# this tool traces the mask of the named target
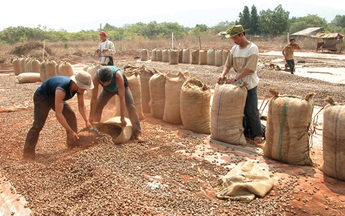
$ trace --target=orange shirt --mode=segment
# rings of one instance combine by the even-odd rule
[[[298,44],[293,44],[295,45],[288,44],[283,50],[283,51],[285,54],[285,59],[287,60],[291,60],[295,57],[294,56],[293,54],[295,50],[299,50],[300,48]]]

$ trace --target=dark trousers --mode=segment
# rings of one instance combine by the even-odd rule
[[[292,60],[287,60],[286,63],[288,64],[291,74],[293,74],[295,70],[295,64],[294,59],[290,59]]]
[[[129,118],[132,124],[133,130],[133,136],[137,136],[141,134],[141,130],[140,121],[137,113],[132,94],[129,88],[130,87],[125,87],[125,99],[126,107],[128,112]],[[112,93],[103,89],[99,96],[98,95],[94,119],[95,122],[100,122],[103,109],[108,102],[116,93]],[[117,106],[121,106],[118,103]]]
[[[24,154],[35,154],[35,149],[39,136],[39,134],[43,127],[45,123],[49,113],[50,109],[56,110],[55,109],[55,98],[43,98],[40,96],[36,94],[35,93],[33,97],[34,105],[34,121],[32,126],[27,135],[24,147]],[[65,102],[64,103],[63,114],[66,119],[67,122],[73,131],[77,132],[77,121],[76,116],[74,112],[69,105]],[[67,132],[66,130],[66,134],[67,136]]]
[[[257,87],[254,88],[248,91],[245,107],[244,114],[244,119],[243,124],[245,137],[252,139],[253,139],[258,136],[263,137],[263,133],[261,125],[260,117],[258,107],[258,102]]]

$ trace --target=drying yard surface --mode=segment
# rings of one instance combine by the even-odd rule
[[[39,83],[18,84],[14,73],[0,73],[0,122],[1,126],[0,139],[0,206],[0,213],[23,215],[29,214],[36,215],[342,215],[345,211],[345,182],[326,176],[321,169],[323,160],[322,143],[322,112],[319,114],[315,132],[311,141],[312,146],[310,150],[313,166],[300,166],[287,164],[264,157],[262,148],[249,143],[244,146],[233,145],[210,139],[209,134],[197,134],[184,129],[182,125],[174,125],[154,118],[148,113],[141,122],[145,143],[139,144],[133,141],[116,145],[104,142],[100,142],[88,147],[68,149],[65,145],[65,131],[57,121],[53,112],[51,112],[41,133],[36,150],[36,161],[22,161],[22,154],[25,137],[33,121],[33,107],[32,96]],[[272,61],[282,65],[281,56],[271,55],[260,55],[259,83],[258,90],[261,102],[267,100],[272,96],[268,90],[272,88],[283,94],[303,97],[310,92],[315,92],[314,102],[316,112],[325,105],[324,99],[331,95],[338,103],[345,103],[345,84],[334,81],[344,79],[345,74],[327,74],[332,80],[313,79],[306,75],[315,74],[316,68],[323,68],[322,73],[328,68],[345,69],[345,60],[334,58],[319,58],[318,56],[298,55],[297,61],[302,59],[305,63],[297,63],[296,75],[292,75],[287,72],[271,70],[268,63]],[[242,161],[254,160],[259,167],[268,172],[274,183],[273,189],[263,198],[258,197],[249,202],[223,200],[216,198],[218,179],[226,174]],[[213,88],[217,78],[221,72],[221,68],[213,66],[184,64],[172,65],[162,62],[144,62],[128,59],[117,61],[118,66],[123,67],[127,65],[140,66],[166,73],[188,72]],[[114,104],[109,104],[104,111],[103,121],[111,117],[115,114]],[[75,98],[68,102],[77,113],[77,102]],[[78,126],[81,130],[85,125],[78,113]],[[75,70],[82,70],[86,64],[75,64]],[[89,98],[86,96],[86,104],[89,105]]]

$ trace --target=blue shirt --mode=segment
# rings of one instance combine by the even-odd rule
[[[36,91],[36,94],[44,98],[55,98],[55,93],[57,89],[62,89],[65,93],[64,101],[67,100],[71,99],[77,92],[78,91],[71,92],[71,86],[72,80],[67,76],[55,76],[50,78],[43,82],[41,86],[40,85]]]

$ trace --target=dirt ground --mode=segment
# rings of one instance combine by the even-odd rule
[[[70,149],[65,146],[65,132],[51,111],[37,145],[35,162],[22,161],[23,143],[33,120],[33,93],[40,83],[18,84],[15,75],[10,72],[2,72],[0,76],[0,119],[1,125],[0,176],[11,183],[13,192],[25,199],[25,207],[31,211],[32,215],[343,215],[345,208],[345,182],[329,177],[322,172],[322,111],[318,119],[310,151],[314,166],[299,166],[287,164],[264,157],[262,149],[249,143],[245,146],[239,146],[212,140],[208,134],[197,134],[184,129],[182,125],[173,125],[157,119],[146,113],[141,125],[146,143],[140,144],[133,141],[118,145],[103,143],[87,147]],[[296,75],[272,69],[271,63],[283,67],[280,55],[262,53],[260,57],[259,73],[260,81],[258,90],[261,103],[271,97],[268,89],[276,89],[282,94],[304,96],[310,92],[315,92],[315,113],[325,105],[324,99],[331,95],[338,103],[345,103],[345,84],[340,80],[344,80],[345,74],[331,73],[328,68],[345,70],[344,54],[339,54],[335,58],[327,57],[328,53],[317,55],[309,55],[301,53],[296,56],[297,66]],[[249,202],[222,200],[215,198],[217,180],[240,162],[253,159],[262,169],[266,170],[274,181],[274,188],[263,198],[258,197]],[[185,64],[172,65],[162,62],[143,61],[131,59],[118,59],[116,64],[122,68],[126,65],[139,66],[144,65],[149,69],[155,69],[163,73],[174,72],[188,72],[213,88],[217,78],[221,72],[221,67]],[[114,115],[114,105],[108,105],[103,115],[103,121]],[[82,70],[86,62],[74,63],[75,70]],[[69,103],[77,113],[77,101],[74,97]],[[84,127],[81,116],[77,114],[79,130]],[[320,77],[309,78],[318,70]],[[326,74],[328,80],[324,81],[322,74]],[[89,100],[86,96],[86,104],[89,105]]]

